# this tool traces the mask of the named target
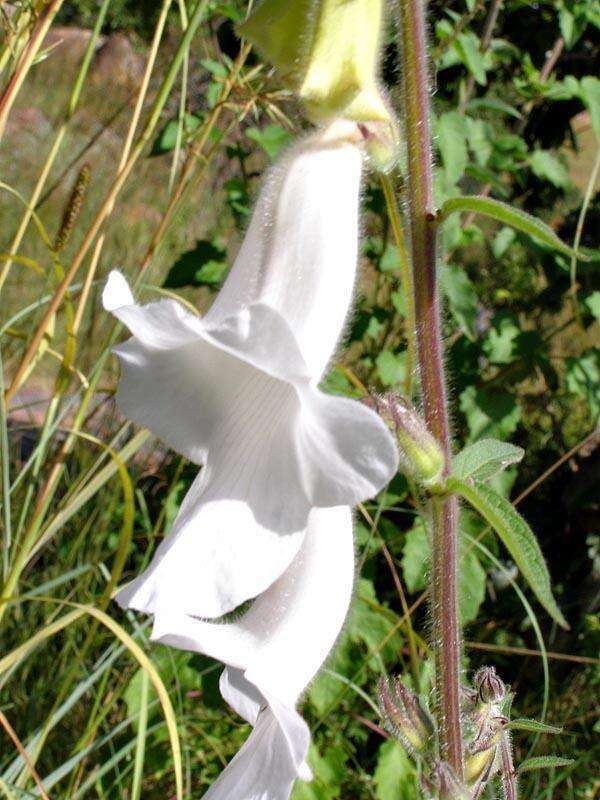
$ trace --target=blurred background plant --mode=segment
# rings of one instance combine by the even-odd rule
[[[7,797],[128,798],[199,797],[248,733],[217,693],[218,663],[148,643],[149,624],[108,604],[113,586],[141,570],[172,521],[194,470],[119,417],[112,402],[116,373],[109,349],[120,333],[99,307],[99,292],[108,269],[119,266],[138,286],[144,299],[176,294],[202,312],[218,289],[239,243],[262,172],[306,123],[274,75],[234,34],[247,3],[98,0],[2,3],[0,147],[0,343],[5,399],[0,415],[3,600],[0,606],[0,789]],[[570,632],[558,631],[534,600],[518,591],[520,579],[507,554],[472,513],[462,512],[461,616],[467,626],[464,668],[470,672],[491,661],[515,694],[516,716],[541,719],[564,728],[560,741],[534,731],[515,731],[516,762],[557,750],[574,760],[569,767],[521,775],[523,798],[592,798],[597,796],[600,530],[598,483],[600,475],[600,252],[598,246],[600,167],[600,13],[595,0],[430,2],[438,202],[465,192],[506,200],[540,217],[574,248],[587,248],[588,262],[575,262],[524,234],[476,215],[449,217],[443,228],[445,319],[455,436],[460,445],[484,436],[508,439],[527,450],[518,474],[511,467],[493,485],[516,503],[539,537]],[[335,653],[307,694],[305,712],[315,736],[311,759],[316,781],[296,786],[293,800],[417,800],[419,776],[402,749],[382,727],[375,699],[378,678],[400,674],[411,688],[427,696],[431,682],[425,590],[429,544],[410,485],[400,474],[385,493],[357,511],[359,580],[353,609]],[[364,190],[363,268],[356,311],[325,385],[330,391],[360,397],[364,391],[403,390],[408,379],[405,328],[406,306],[399,279],[399,253],[383,185],[372,175]],[[384,81],[397,107],[399,86],[397,39],[392,14],[385,42]]]

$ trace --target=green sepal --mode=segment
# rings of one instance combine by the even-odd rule
[[[283,82],[299,96],[312,120],[317,122],[339,117],[362,122],[393,122],[379,85],[377,71],[384,5],[381,0],[264,0],[240,27],[240,34],[249,40],[278,71]]]

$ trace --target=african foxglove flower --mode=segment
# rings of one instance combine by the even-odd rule
[[[112,272],[104,292],[104,304],[131,330],[133,337],[116,349],[123,365],[117,400],[126,415],[155,433],[176,450],[203,467],[186,496],[169,537],[160,545],[149,568],[116,597],[121,605],[156,614],[163,611],[210,618],[220,616],[263,592],[284,572],[302,545],[310,509],[354,504],[375,494],[395,472],[398,456],[390,433],[374,412],[356,402],[320,393],[317,386],[337,343],[353,292],[357,255],[357,218],[362,155],[359,128],[351,123],[337,123],[297,145],[267,177],[242,247],[224,286],[203,320],[172,299],[141,306],[136,304],[122,275]]]
[[[298,553],[283,575],[255,600],[249,610],[234,622],[222,623],[205,621],[179,614],[160,614],[156,615],[152,638],[168,645],[204,653],[223,661],[228,665],[221,677],[221,692],[227,701],[255,730],[202,800],[287,800],[296,777],[311,779],[310,770],[305,762],[310,736],[306,724],[295,708],[299,697],[321,665],[338,635],[347,611],[352,589],[354,568],[351,511],[346,507],[311,510],[305,537]]]

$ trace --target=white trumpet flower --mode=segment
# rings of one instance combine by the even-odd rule
[[[310,512],[306,535],[298,553],[283,575],[254,601],[250,609],[237,620],[229,623],[210,622],[178,614],[157,614],[151,638],[175,647],[201,652],[223,661],[228,665],[221,677],[221,692],[227,701],[254,729],[244,745],[205,795],[203,800],[287,800],[295,778],[311,779],[311,773],[305,761],[310,737],[306,724],[295,708],[300,696],[325,659],[339,633],[347,611],[353,585],[354,565],[351,514],[347,507],[314,509]]]
[[[317,386],[337,343],[353,292],[357,257],[359,188],[362,158],[359,129],[353,123],[338,123],[295,146],[266,179],[244,242],[224,286],[207,315],[202,320],[171,299],[138,307],[122,275],[112,272],[104,292],[104,305],[132,330],[133,338],[116,348],[123,367],[117,400],[125,415],[154,432],[176,450],[203,467],[183,503],[170,535],[159,547],[149,568],[117,596],[122,605],[150,613],[178,613],[208,618],[220,616],[263,592],[284,572],[300,548],[311,509],[355,504],[373,495],[387,483],[397,468],[397,453],[391,435],[375,413],[357,402],[320,393]]]

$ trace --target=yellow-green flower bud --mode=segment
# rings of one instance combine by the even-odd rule
[[[369,405],[373,406],[397,437],[401,465],[406,473],[423,485],[431,489],[442,484],[445,461],[443,452],[435,439],[428,430],[424,422],[413,407],[402,398],[392,393],[381,397],[369,398]]]
[[[491,703],[496,704],[501,704],[505,698],[507,690],[505,685],[498,675],[493,667],[483,667],[478,670],[473,679],[474,686],[478,693],[478,697],[482,703],[487,704]]]
[[[497,752],[497,746],[501,735],[499,731],[490,741],[489,746],[485,749],[468,755],[465,761],[465,780],[470,787],[478,781],[487,780],[493,768]]]
[[[382,122],[395,131],[394,123],[378,81],[377,74],[384,4],[382,0],[264,0],[240,28],[240,33],[256,46],[267,60],[277,68],[284,83],[298,95],[312,121],[319,122],[341,117],[359,122]]]
[[[379,686],[380,707],[383,719],[387,728],[405,747],[410,752],[419,752],[424,750],[428,744],[434,731],[433,723],[428,713],[423,707],[416,695],[412,692],[398,679],[393,680],[381,679]]]

